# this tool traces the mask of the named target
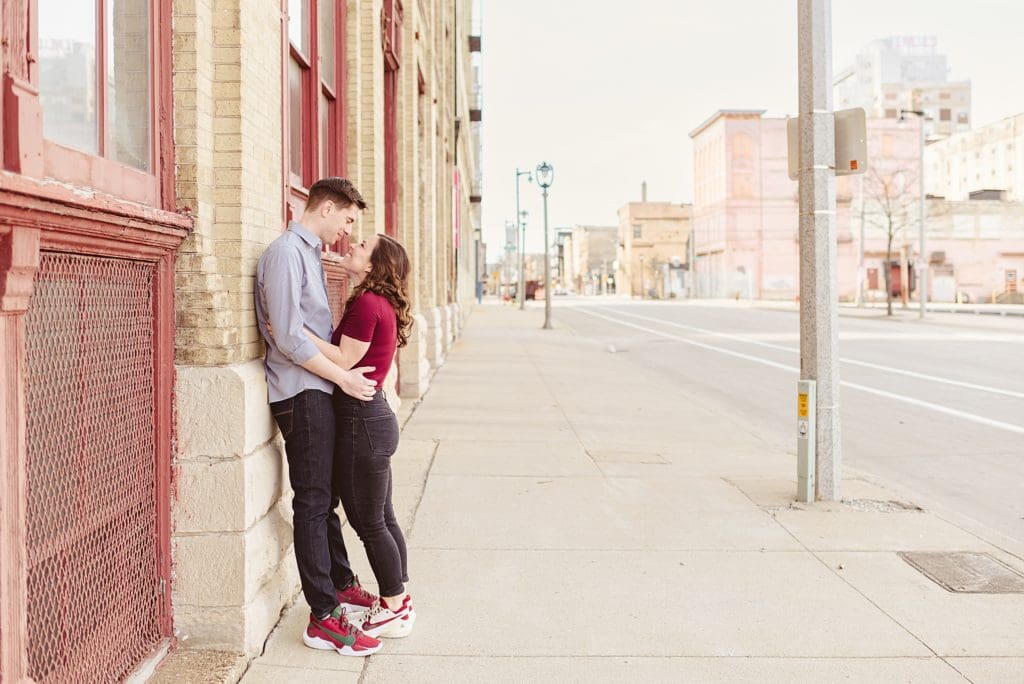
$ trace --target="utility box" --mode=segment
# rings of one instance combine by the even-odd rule
[[[867,167],[866,115],[864,108],[853,108],[834,112],[835,165],[833,169],[836,176],[843,176],[864,173]],[[791,117],[787,122],[788,174],[791,180],[798,180],[800,152],[799,117]]]

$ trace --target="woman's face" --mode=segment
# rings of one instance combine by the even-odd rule
[[[345,269],[350,273],[354,275],[364,275],[370,272],[372,267],[371,262],[371,257],[378,241],[378,236],[375,234],[360,242],[352,244],[344,264]]]

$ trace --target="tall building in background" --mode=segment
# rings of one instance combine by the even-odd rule
[[[928,117],[925,133],[929,139],[939,139],[971,128],[971,84],[969,80],[950,81],[947,55],[938,52],[936,36],[896,36],[873,41],[863,48],[849,67],[839,72],[835,79],[835,109],[863,107],[869,118],[898,119],[900,109],[922,109]]]
[[[928,194],[952,200],[991,199],[1024,202],[1024,114],[1018,114],[976,129],[958,134],[929,145],[926,149],[926,190]]]

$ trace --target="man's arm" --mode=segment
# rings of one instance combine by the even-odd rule
[[[360,399],[371,399],[376,391],[376,383],[363,375],[373,371],[375,367],[362,367],[351,370],[343,369],[331,361],[324,354],[318,353],[313,358],[299,365],[308,371],[334,383],[350,396]]]
[[[344,370],[327,359],[306,336],[300,310],[302,267],[300,255],[290,250],[278,250],[265,255],[263,292],[267,306],[267,321],[273,328],[273,343],[285,357],[308,371],[337,385],[347,394],[356,398],[371,398],[375,390],[375,383],[362,375],[373,369]]]

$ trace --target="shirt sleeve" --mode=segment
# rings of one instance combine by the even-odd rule
[[[290,249],[277,249],[272,252],[265,254],[263,270],[263,293],[265,298],[268,321],[273,329],[273,338],[270,342],[287,358],[299,366],[314,357],[320,352],[303,331],[304,326],[301,311],[302,266],[301,255]]]
[[[372,342],[373,334],[379,320],[379,310],[372,298],[365,293],[349,304],[349,309],[345,314],[342,327],[342,335],[364,342]]]

